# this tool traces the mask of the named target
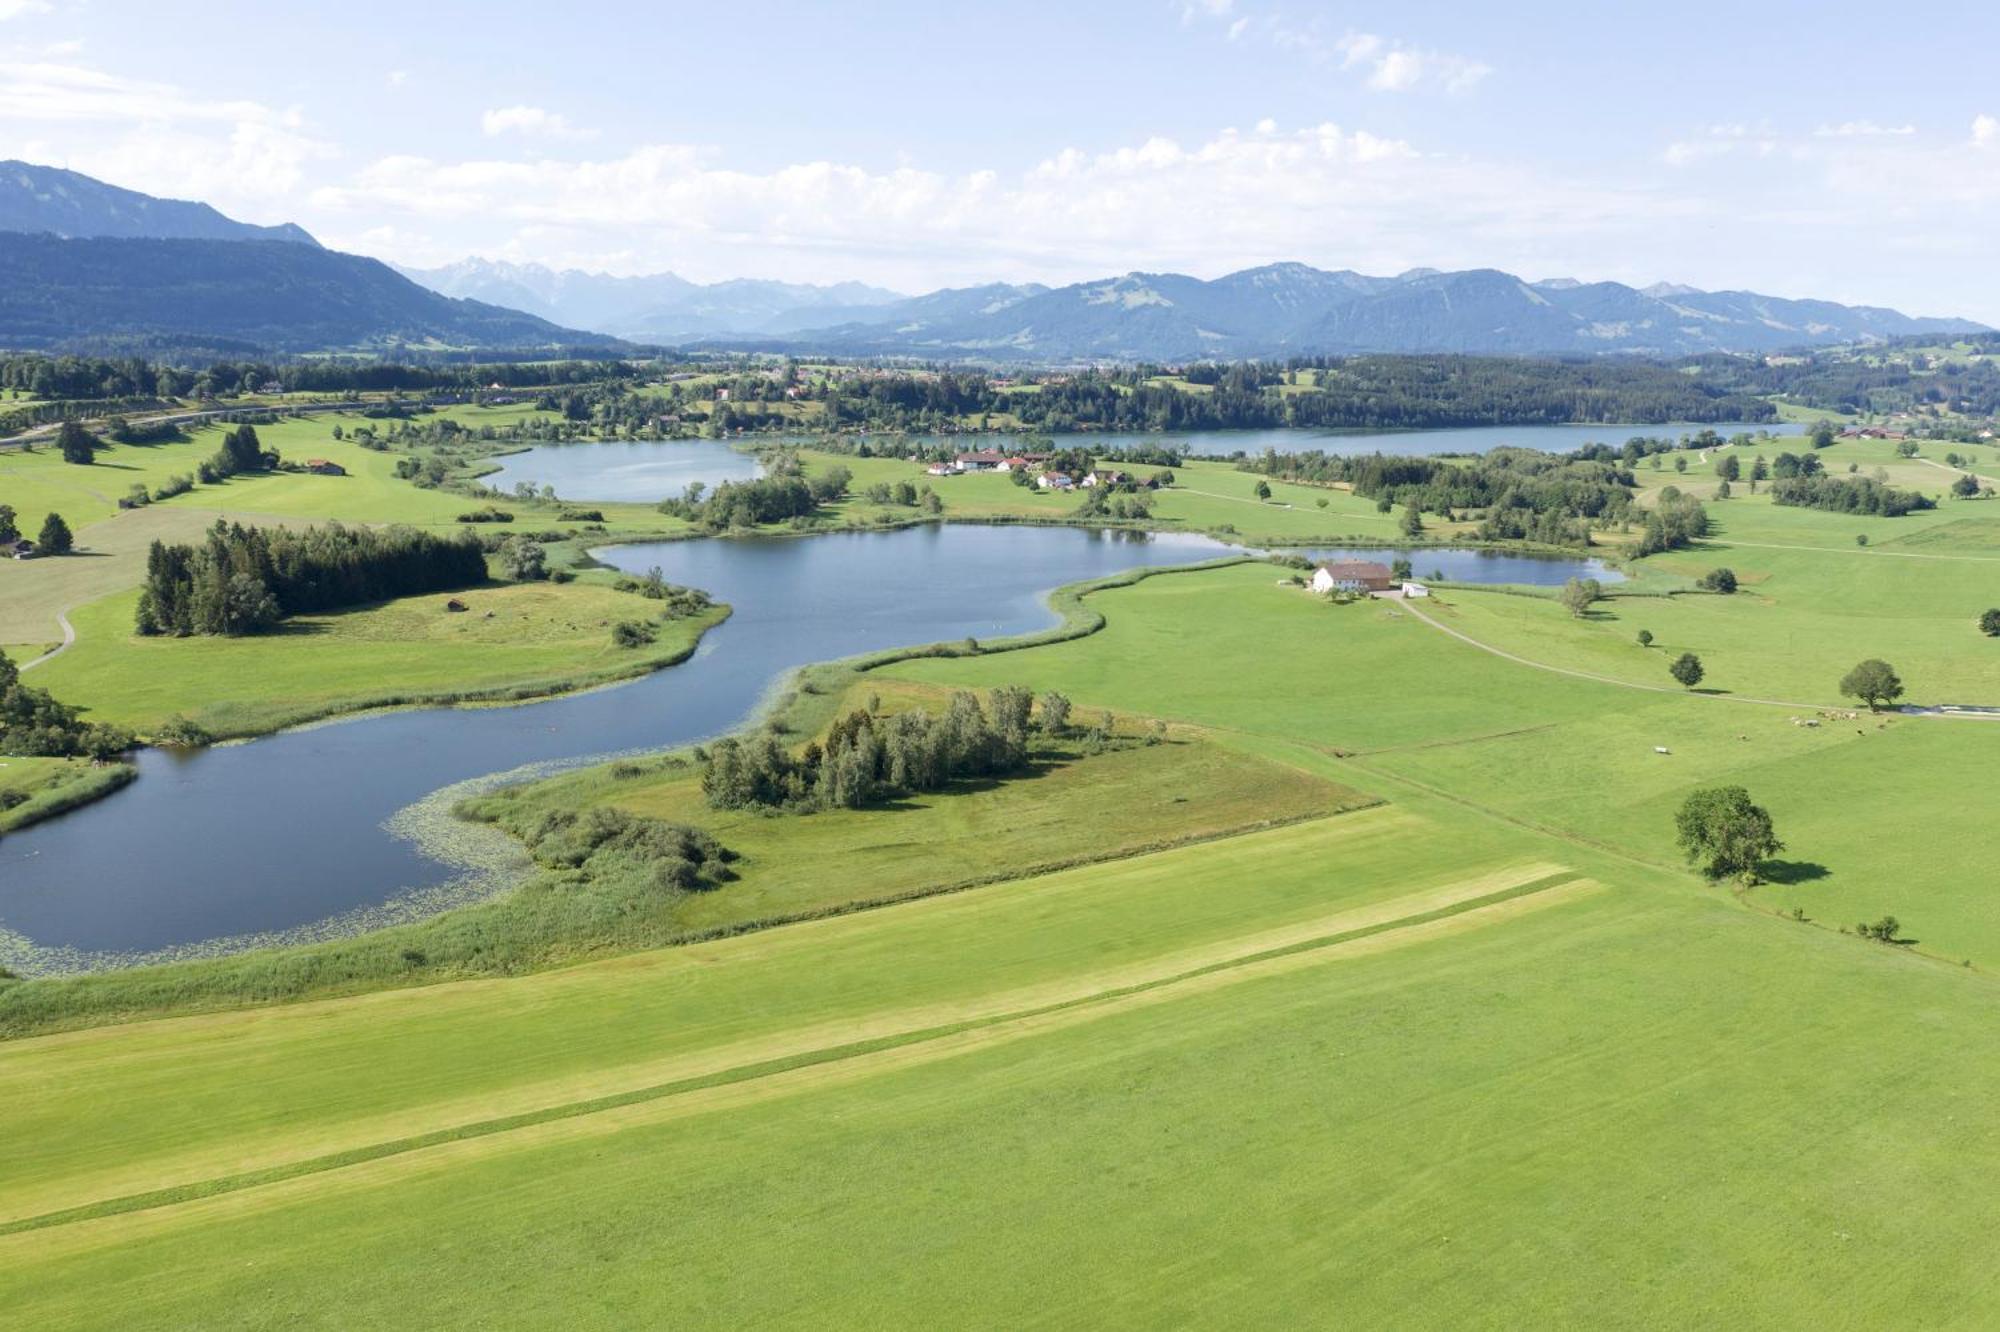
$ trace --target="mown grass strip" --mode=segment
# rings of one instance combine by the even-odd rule
[[[1030,1008],[827,1047],[566,1104],[456,1126],[276,1166],[143,1193],[127,1195],[0,1224],[0,1236],[56,1227],[100,1218],[172,1206],[357,1165],[449,1143],[495,1135],[718,1087],[753,1081],[792,1071],[1099,1005],[1184,984],[1216,974],[1439,921],[1540,893],[1578,879],[1578,873],[1564,870],[1431,910],[1193,967],[1180,972]]]

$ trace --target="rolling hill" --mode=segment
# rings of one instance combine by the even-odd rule
[[[418,345],[491,348],[614,346],[617,340],[563,328],[538,317],[476,301],[447,298],[421,287],[375,260],[292,242],[264,240],[62,238],[48,234],[0,234],[0,345],[24,349],[61,349],[164,341],[239,346],[283,352]]]
[[[0,232],[48,233],[61,238],[94,238],[282,241],[317,247],[318,241],[294,223],[264,226],[235,221],[205,203],[163,199],[111,185],[74,171],[11,160],[0,161]]]

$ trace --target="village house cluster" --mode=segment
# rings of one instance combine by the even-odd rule
[[[1007,473],[1024,472],[1033,476],[1036,488],[1055,491],[1100,488],[1132,488],[1155,489],[1159,484],[1158,476],[1141,478],[1122,470],[1104,466],[1095,467],[1079,478],[1050,466],[1054,455],[1047,453],[1008,453],[996,450],[977,450],[958,453],[948,462],[934,463],[927,468],[929,475],[941,477],[974,473]]]

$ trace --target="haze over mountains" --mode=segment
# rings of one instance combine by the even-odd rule
[[[1531,282],[1493,269],[1374,276],[1281,262],[1212,279],[1136,272],[1063,286],[995,283],[908,296],[853,282],[817,285],[745,279],[702,285],[670,273],[624,277],[478,259],[432,269],[403,269],[325,249],[300,227],[240,224],[204,204],[157,199],[61,169],[0,162],[0,346],[60,348],[150,340],[241,344],[278,351],[421,346],[519,349],[633,343],[1033,362],[1188,359],[1377,352],[1675,356],[1713,351],[1754,352],[1986,329],[1967,319],[1909,317],[1895,310],[1660,284],[1645,288],[1564,278]]]

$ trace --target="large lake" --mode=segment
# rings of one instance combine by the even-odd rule
[[[882,533],[672,542],[607,548],[600,558],[630,572],[658,566],[672,582],[704,588],[736,610],[688,662],[618,687],[521,706],[397,711],[322,725],[188,755],[142,750],[139,781],[107,800],[0,840],[0,962],[27,973],[79,970],[323,937],[421,915],[495,890],[519,871],[518,852],[495,834],[444,818],[454,784],[518,768],[683,744],[737,727],[783,674],[802,664],[900,645],[1022,633],[1056,623],[1044,594],[1062,584],[1144,565],[1188,563],[1233,549],[1201,536],[1094,532],[1080,529],[933,525]],[[1420,572],[1442,564],[1451,577],[1543,582],[1602,571],[1592,562],[1428,550],[1413,554]],[[405,834],[415,819],[446,840],[420,843]]]
[[[1796,423],[1700,423],[1495,426],[1403,431],[1346,431],[1287,429],[1177,432],[1096,432],[1051,436],[1061,444],[1103,450],[1145,443],[1183,446],[1194,456],[1258,455],[1267,450],[1286,453],[1320,450],[1331,453],[1418,456],[1446,454],[1483,454],[1503,445],[1566,453],[1596,443],[1618,446],[1635,436],[1675,438],[1712,429],[1722,436],[1763,431],[1778,437],[1803,434],[1803,427]],[[910,436],[920,443],[961,442],[966,447],[1007,447],[1021,437],[1009,434],[968,436]]]
[[[1104,451],[1143,444],[1183,445],[1196,456],[1322,451],[1351,454],[1380,453],[1396,455],[1481,454],[1503,445],[1566,453],[1593,443],[1620,445],[1636,434],[1673,438],[1711,428],[1726,437],[1739,432],[1797,435],[1803,428],[1794,424],[1723,423],[1707,425],[1674,423],[1659,425],[1578,425],[1520,426],[1386,432],[1283,430],[1180,432],[1098,432],[1051,437],[1060,444]],[[552,487],[566,501],[651,502],[682,494],[690,483],[715,484],[754,477],[760,469],[754,456],[717,441],[631,441],[540,445],[500,459],[501,469],[482,480],[504,492],[521,482]],[[909,444],[1009,448],[1022,438],[1010,433],[972,436],[906,436]],[[746,443],[812,443],[811,437],[758,436]]]
[[[693,481],[712,487],[720,482],[752,479],[760,473],[757,458],[718,441],[688,441],[590,442],[539,446],[500,458],[500,470],[481,478],[485,484],[509,493],[520,483],[553,487],[559,496],[573,500],[652,502],[682,494]]]

